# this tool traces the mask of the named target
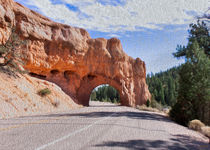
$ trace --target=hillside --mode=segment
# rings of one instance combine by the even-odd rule
[[[62,91],[60,87],[59,87],[53,83],[39,79],[31,77],[30,76],[26,74],[22,75],[18,74],[15,75],[6,73],[1,70],[0,73],[0,84],[1,82],[0,91],[0,118],[5,118],[21,116],[38,114],[39,113],[43,113],[63,111],[71,109],[77,108],[80,106],[76,104],[75,104],[71,98]],[[45,96],[46,97],[41,97],[37,92],[45,88],[49,88],[51,92],[50,94]]]

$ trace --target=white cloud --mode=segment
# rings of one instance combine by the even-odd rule
[[[111,33],[112,34],[108,34],[107,36],[112,38],[113,37],[120,38],[121,36],[117,34]]]
[[[22,3],[26,3],[29,5],[37,7],[44,15],[58,21],[62,19],[65,24],[81,27],[86,29],[95,30],[103,32],[108,32],[131,31],[138,31],[143,29],[141,28],[158,29],[163,29],[163,25],[177,25],[188,24],[195,19],[194,14],[200,14],[206,11],[209,5],[208,0],[130,0],[124,1],[124,5],[103,5],[95,0],[64,0],[58,1],[64,3],[73,5],[77,7],[81,11],[72,11],[67,8],[64,4],[54,4],[49,0],[27,0]],[[80,19],[81,15],[86,16]]]

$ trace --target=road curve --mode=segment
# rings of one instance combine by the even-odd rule
[[[173,122],[161,115],[156,113],[146,112],[137,110],[137,109],[105,103],[93,102],[91,106],[60,113],[40,115],[38,116],[31,116],[7,119],[0,120],[0,150],[75,150],[86,150],[115,149],[119,150],[124,149],[143,150],[158,149],[162,150],[167,149],[175,149],[179,150],[190,149],[210,149],[210,145],[206,142],[209,140],[199,133],[188,129]]]

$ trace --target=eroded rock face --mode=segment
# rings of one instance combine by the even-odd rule
[[[91,92],[96,86],[103,84],[108,84],[117,89],[120,95],[121,102],[123,105],[132,106],[140,105],[145,103],[147,99],[150,99],[150,94],[145,80],[146,76],[146,72],[145,63],[138,58],[134,59],[124,53],[121,43],[118,39],[114,38],[108,40],[103,38],[91,39],[91,38],[86,30],[57,23],[50,20],[11,0],[0,0],[0,43],[4,42],[8,39],[10,32],[9,24],[16,26],[17,32],[23,39],[29,39],[28,48],[22,47],[21,51],[25,58],[26,63],[25,68],[29,70],[31,75],[56,83],[58,85],[79,104],[88,105]]]

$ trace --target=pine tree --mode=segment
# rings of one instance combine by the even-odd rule
[[[168,105],[172,106],[174,104],[175,98],[175,93],[174,95],[175,91],[175,83],[173,81],[171,75],[168,80],[168,86],[169,90],[168,93],[168,97],[167,97],[169,101]]]
[[[205,54],[209,57],[210,57],[210,41],[209,32],[207,26],[204,22],[200,22],[198,19],[197,24],[190,24],[191,31],[190,29],[189,33],[189,37],[188,39],[189,41],[187,46],[183,46],[179,45],[177,47],[177,52],[172,54],[174,55],[174,56],[178,58],[181,57],[185,57],[187,52],[190,48],[189,46],[196,40],[198,43],[199,47],[203,49]]]
[[[210,40],[208,31],[206,34],[207,29],[204,23],[201,24],[199,23],[196,25],[190,25],[191,29],[188,44],[186,48],[178,50],[176,57],[185,56],[186,62],[181,68],[179,75],[180,75],[178,95],[177,102],[172,109],[170,113],[171,117],[175,119],[179,124],[187,125],[188,121],[195,119],[199,119],[205,123],[210,125],[209,118],[209,108],[208,108],[210,101],[210,67],[209,50],[207,44]]]

